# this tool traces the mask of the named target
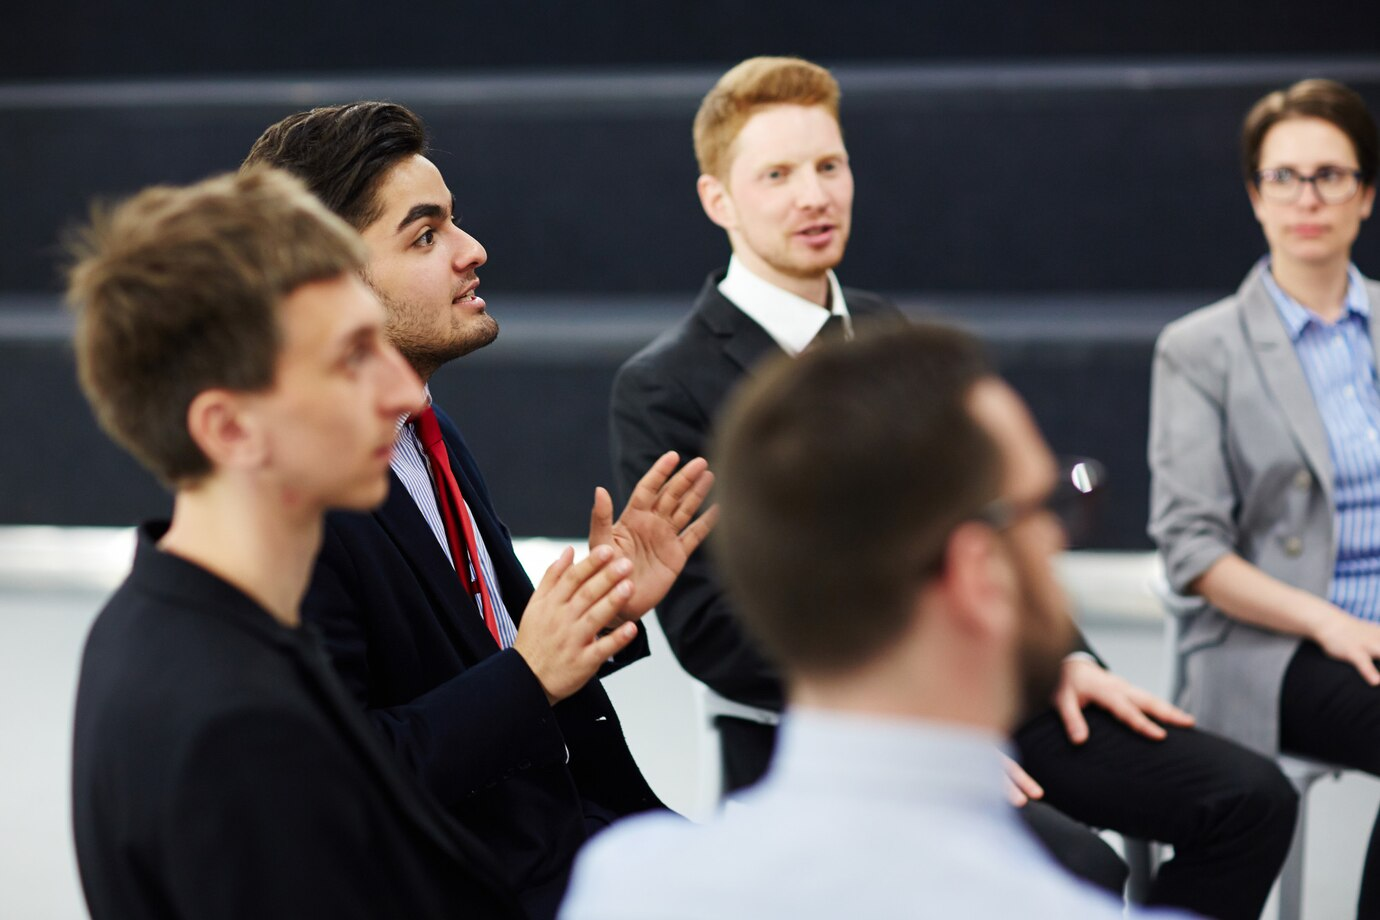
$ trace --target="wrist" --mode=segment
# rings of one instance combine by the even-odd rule
[[[1307,627],[1304,631],[1305,637],[1319,644],[1328,633],[1350,619],[1350,615],[1328,602],[1310,595],[1311,604],[1306,608]]]

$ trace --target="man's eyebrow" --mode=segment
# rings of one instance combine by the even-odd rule
[[[410,209],[396,227],[395,233],[400,232],[415,221],[422,219],[435,219],[442,218],[445,212],[441,205],[432,203],[416,204]]]
[[[378,328],[376,324],[368,323],[363,323],[342,333],[338,338],[336,344],[336,353],[337,357],[343,357],[350,353],[354,348],[367,343],[374,337]]]

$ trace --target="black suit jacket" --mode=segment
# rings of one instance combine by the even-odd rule
[[[576,852],[590,832],[618,816],[662,806],[635,764],[610,701],[597,678],[554,708],[518,651],[500,651],[406,488],[393,474],[388,499],[377,512],[328,514],[322,551],[303,608],[304,619],[318,627],[344,683],[401,759],[458,820],[490,846],[534,918],[554,915]],[[512,548],[510,534],[497,515],[477,465],[452,421],[437,411],[454,472],[490,555],[505,605],[518,623],[533,589]]]
[[[723,269],[709,275],[691,313],[626,362],[615,377],[611,402],[612,453],[617,483],[625,500],[642,471],[666,450],[677,450],[684,459],[705,454],[708,438],[726,397],[744,376],[765,359],[786,354],[769,334],[718,291]],[[710,552],[702,548],[692,558],[657,610],[658,619],[682,667],[725,697],[763,708],[780,709],[784,701],[779,674],[743,633],[711,565]],[[899,309],[879,295],[844,288],[848,309],[857,324],[903,320]]]
[[[81,878],[93,918],[229,918],[522,916],[483,844],[445,818],[414,781],[399,770],[341,687],[311,632],[286,628],[235,587],[187,561],[156,549],[156,530],[143,530],[132,573],[98,616],[86,644],[77,696],[73,763],[74,829]]]
[[[626,498],[638,472],[667,450],[677,450],[684,458],[703,454],[720,410],[732,389],[762,360],[786,354],[767,332],[719,292],[723,269],[709,275],[691,313],[627,361],[616,375],[611,400],[612,451],[616,482]],[[723,696],[760,708],[779,710],[784,704],[782,684],[777,670],[743,631],[713,570],[711,546],[696,552],[656,612],[671,648],[686,671]],[[773,727],[724,718],[721,741],[729,790],[755,782],[768,766],[775,732]],[[844,288],[844,297],[858,325],[905,322],[903,314],[889,301],[873,293]],[[1080,633],[1077,648],[1092,653]]]

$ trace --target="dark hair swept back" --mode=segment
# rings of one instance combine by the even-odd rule
[[[413,155],[424,155],[428,149],[424,124],[416,114],[398,103],[365,101],[342,105],[321,107],[291,115],[268,128],[253,145],[241,168],[267,163],[298,176],[323,203],[360,232],[382,216],[376,192],[384,176],[400,161]]]

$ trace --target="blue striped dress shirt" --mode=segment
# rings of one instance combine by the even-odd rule
[[[448,560],[455,566],[435,495],[433,482],[425,452],[412,426],[404,418],[399,420],[397,437],[390,464],[424,517]],[[477,525],[474,530],[482,577],[489,588],[502,648],[511,648],[516,636],[516,626],[503,601],[491,558]],[[428,391],[426,404],[430,405],[430,395]]]
[[[1333,464],[1337,558],[1328,600],[1363,620],[1380,620],[1380,393],[1377,389],[1375,358],[1369,331],[1370,306],[1360,273],[1354,265],[1350,267],[1343,315],[1334,323],[1325,322],[1285,293],[1267,272],[1262,276],[1291,337],[1326,431]]]

